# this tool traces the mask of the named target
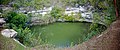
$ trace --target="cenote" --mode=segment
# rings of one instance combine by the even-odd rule
[[[91,23],[87,23],[77,22],[61,22],[63,23],[59,22],[55,22],[57,23],[54,23],[42,26],[32,26],[31,28],[32,32],[34,32],[38,35],[39,33],[41,40],[42,38],[43,43],[42,41],[42,44],[51,44],[56,46],[57,47],[68,47],[72,45],[73,45],[73,46],[78,44],[84,41],[84,39],[87,35],[88,31],[89,28]]]

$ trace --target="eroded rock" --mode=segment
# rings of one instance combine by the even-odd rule
[[[17,32],[15,30],[11,29],[5,29],[1,31],[1,34],[6,37],[12,38],[16,36],[17,34]]]

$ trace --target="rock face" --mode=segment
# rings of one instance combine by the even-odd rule
[[[47,17],[46,19],[42,19],[39,17],[31,17],[31,24],[29,25],[44,25],[55,22],[55,19],[51,17]]]
[[[1,34],[6,37],[12,38],[16,36],[17,34],[17,32],[12,29],[5,29],[1,31]]]
[[[3,27],[6,22],[5,20],[4,22],[4,18],[0,18],[0,27]]]

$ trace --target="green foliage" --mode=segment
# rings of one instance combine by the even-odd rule
[[[94,23],[90,25],[90,30],[95,30],[98,26],[98,24]]]
[[[19,5],[14,3],[13,5],[12,3],[12,7],[15,9],[18,9],[20,6]]]
[[[64,19],[66,19],[68,21],[74,21],[75,19],[73,15],[67,16],[69,15],[64,15]]]
[[[99,5],[98,6],[101,8],[107,8],[108,6],[104,4],[106,2],[101,2],[97,4]]]
[[[100,33],[106,29],[106,26],[95,23],[92,23],[90,26],[90,31],[98,31],[96,32]]]
[[[93,15],[93,22],[90,26],[89,34],[85,37],[85,40],[87,40],[94,36],[99,34],[105,30],[107,28],[104,26],[96,23],[102,22],[100,23],[104,23],[107,27],[108,26],[115,20],[115,13],[114,9],[113,0],[85,0],[88,2],[89,1],[91,5],[95,8],[95,13]],[[84,3],[85,3],[85,2],[84,1]],[[79,4],[80,4],[80,3],[79,2]]]
[[[106,24],[106,25],[110,25],[110,23],[112,23],[115,19],[115,13],[112,1],[113,0],[14,0],[15,4],[12,5],[15,9],[19,7],[19,6],[28,7],[28,6],[34,8],[39,9],[44,7],[51,6],[53,3],[54,5],[55,6],[64,6],[62,5],[66,6],[75,6],[75,4],[84,4],[88,2],[89,1],[94,8],[96,9],[96,13],[94,13],[94,20],[93,18],[94,23],[92,24],[91,24],[89,33],[86,38],[85,40],[87,40],[91,38],[91,37],[100,33],[106,29],[104,26],[101,26],[98,24],[95,23],[102,22]],[[9,27],[16,30],[18,32],[18,36],[17,36],[20,41],[24,44],[27,45],[31,44],[31,46],[33,46],[38,42],[36,41],[41,41],[41,39],[37,40],[36,39],[32,39],[33,37],[36,38],[36,35],[32,35],[35,33],[32,33],[30,29],[25,26],[27,24],[25,24],[27,21],[27,17],[23,14],[20,13],[20,14],[13,12],[9,12],[11,13],[6,13],[6,15],[4,15],[7,20],[6,20],[8,24],[9,22]],[[63,11],[65,10],[61,10],[63,9],[59,7],[54,7],[52,11],[50,13],[51,16],[55,18],[63,18],[69,21],[73,21],[75,20],[74,16],[70,16],[66,15],[63,16]],[[8,4],[11,0],[7,1],[9,0],[0,0],[0,4],[6,4],[4,5]],[[47,15],[43,18],[40,16],[40,18],[45,19],[43,20],[47,20],[49,19],[49,15]],[[104,18],[106,20],[101,20],[101,15],[103,19]],[[102,9],[100,13],[99,11],[100,7]],[[31,14],[27,15],[31,17],[32,16]],[[40,38],[40,36],[37,36],[37,38]],[[0,12],[3,12],[1,9]],[[104,13],[102,16],[101,13]],[[54,1],[55,3],[52,2]],[[72,47],[72,42],[71,45]],[[62,4],[61,3],[62,1]]]
[[[20,14],[13,12],[9,12],[6,16],[7,21],[6,19],[7,24],[8,23],[11,23],[18,27],[18,28],[20,27],[24,28],[22,27],[25,27],[25,23],[27,22],[27,19],[26,15],[19,13]],[[11,24],[10,27],[12,27]]]
[[[18,33],[17,37],[16,38],[22,43],[26,46],[32,47],[36,45],[39,45],[42,41],[39,34],[35,34],[37,33],[31,31],[28,27],[24,28],[25,29],[21,28],[15,29]]]
[[[108,26],[109,25],[116,19],[115,14],[114,7],[109,7],[108,10],[102,11],[104,12],[104,16],[105,22]]]
[[[13,0],[0,0],[0,4],[6,5]]]
[[[99,3],[100,0],[89,0],[89,1],[93,6],[96,6]],[[102,0],[101,1],[102,1]]]
[[[33,35],[31,31],[26,25],[27,20],[27,16],[23,14],[14,12],[9,12],[8,14],[7,12],[5,19],[6,17],[6,21],[9,25],[9,28],[16,30],[18,33],[17,37],[16,38],[22,43],[27,46],[30,44],[32,45],[32,41],[33,41],[32,37]]]
[[[60,3],[61,1],[64,5],[62,6],[74,6],[76,2],[76,0],[61,0]]]
[[[88,2],[88,0],[77,0],[77,2],[76,0],[77,4],[84,4]]]
[[[94,21],[92,22],[97,23],[101,21],[101,17],[98,13],[94,13],[93,15],[93,19]]]
[[[108,27],[110,24],[111,23],[115,20],[115,13],[114,9],[113,0],[75,0],[69,3],[74,3],[74,7],[76,3],[77,4],[81,5],[82,4],[83,5],[89,2],[95,9],[96,12],[92,15],[94,15],[93,19],[94,17],[93,21],[94,19],[94,23],[101,22],[107,25]],[[66,2],[67,2],[67,1],[66,0]],[[69,2],[69,1],[68,0],[68,2]],[[101,19],[102,19],[102,20],[101,21]],[[103,21],[103,19],[104,19],[104,20]]]
[[[50,0],[15,0],[13,1],[19,5],[19,6],[26,7],[31,7],[36,9],[40,9],[44,7],[49,7],[51,5]]]
[[[32,34],[30,29],[26,27],[25,29],[21,28],[15,30],[18,32],[18,33],[17,37],[20,42],[27,46],[29,46],[31,44],[32,46]]]
[[[58,8],[59,7],[54,7],[50,13],[52,17],[58,18],[62,16],[62,9]]]
[[[102,25],[96,23],[92,23],[90,26],[89,32],[85,39],[85,41],[88,40],[94,36],[99,34],[105,30],[106,30],[106,27]]]
[[[18,4],[20,6],[29,6],[30,3],[28,3],[32,0],[14,0],[15,4]]]
[[[97,35],[97,31],[92,31],[89,33],[88,34],[84,40],[86,41],[93,37],[93,36]]]
[[[92,15],[95,15],[93,16],[94,20],[93,18],[94,22],[95,23],[102,22],[103,23],[107,26],[109,26],[115,19],[115,13],[114,9],[113,0],[89,0],[92,5],[96,8],[96,12]]]

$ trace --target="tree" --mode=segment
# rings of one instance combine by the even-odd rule
[[[21,28],[25,27],[26,21],[27,23],[27,19],[26,15],[25,15],[21,13],[18,14],[18,13],[13,12],[9,12],[6,16],[6,22],[9,23],[10,23],[10,28],[12,23],[13,26],[13,24],[18,27],[23,27]]]
[[[54,7],[50,13],[52,17],[58,18],[62,16],[62,9],[58,8],[59,7]]]

